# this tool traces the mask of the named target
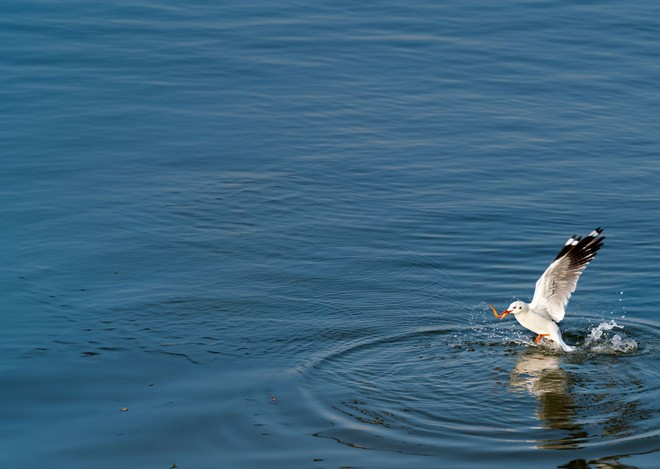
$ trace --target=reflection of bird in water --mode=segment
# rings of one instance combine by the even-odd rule
[[[530,350],[520,355],[515,367],[510,373],[509,386],[512,391],[531,393],[537,400],[537,406],[536,417],[546,428],[571,431],[565,438],[542,440],[537,441],[539,446],[548,449],[567,449],[576,447],[579,442],[588,436],[581,430],[581,426],[574,421],[575,405],[574,400],[570,393],[570,378],[567,372],[561,368],[558,357],[545,355],[542,351]]]
[[[515,301],[499,315],[492,304],[491,307],[495,316],[501,319],[512,313],[521,325],[537,334],[536,343],[546,336],[567,352],[573,351],[574,347],[565,344],[557,323],[563,319],[565,314],[564,309],[576,287],[579,277],[603,244],[604,236],[599,236],[603,231],[599,227],[583,238],[576,236],[570,237],[555,259],[537,281],[532,301],[528,304],[522,301]]]

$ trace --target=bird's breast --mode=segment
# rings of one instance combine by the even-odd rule
[[[524,327],[538,334],[546,334],[550,332],[551,325],[554,324],[550,320],[542,316],[531,311],[528,311],[515,315],[516,320]]]

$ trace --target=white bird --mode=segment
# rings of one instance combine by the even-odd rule
[[[490,305],[496,317],[502,319],[512,313],[521,325],[537,334],[536,341],[537,345],[543,337],[548,337],[561,346],[564,351],[569,352],[575,349],[564,342],[558,324],[565,316],[565,307],[576,288],[577,282],[581,274],[602,246],[605,236],[599,236],[603,229],[597,228],[583,238],[575,235],[569,238],[557,256],[536,283],[534,295],[531,303],[526,303],[522,301],[515,301],[499,315],[494,306]]]

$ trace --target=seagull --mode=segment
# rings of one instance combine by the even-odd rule
[[[598,227],[583,238],[575,235],[569,238],[555,259],[537,281],[532,302],[528,303],[521,301],[515,301],[499,315],[492,303],[490,306],[494,314],[500,320],[512,313],[520,324],[538,335],[535,340],[536,345],[546,336],[559,345],[565,352],[572,352],[575,348],[564,343],[558,324],[565,316],[565,307],[576,288],[577,282],[581,274],[603,245],[604,236],[600,236],[603,230]]]

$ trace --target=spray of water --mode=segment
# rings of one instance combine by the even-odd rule
[[[620,334],[616,333],[612,334],[610,331],[614,329],[623,329],[625,326],[618,325],[613,318],[609,323],[604,322],[593,328],[585,340],[584,347],[591,351],[601,353],[630,353],[636,351],[638,346],[635,340],[627,338],[622,338]]]

